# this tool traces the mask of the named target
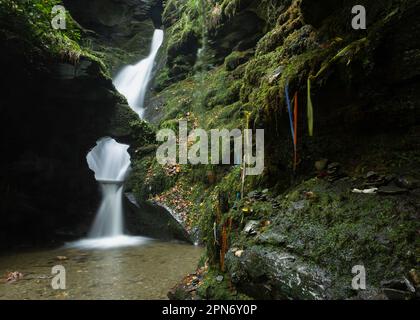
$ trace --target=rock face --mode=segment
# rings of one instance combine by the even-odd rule
[[[197,219],[207,246],[210,266],[222,273],[224,261],[227,273],[238,289],[253,297],[306,299],[321,298],[361,298],[413,297],[413,292],[394,285],[385,288],[380,281],[404,278],[416,263],[414,245],[418,224],[418,187],[420,110],[418,53],[420,49],[419,25],[414,18],[420,14],[419,1],[411,0],[358,1],[354,0],[275,0],[271,1],[226,0],[207,3],[204,15],[188,1],[166,1],[163,21],[166,28],[165,64],[156,80],[156,92],[147,116],[161,128],[176,127],[177,119],[186,119],[203,129],[242,128],[248,124],[255,129],[265,129],[265,172],[259,178],[246,180],[245,191],[271,189],[277,201],[267,204],[268,195],[254,194],[240,204],[235,202],[235,195],[241,188],[238,167],[211,167],[217,178],[210,188],[199,181],[205,177],[203,168],[194,167],[188,174],[181,172],[177,189],[186,192],[192,186],[196,195],[191,197],[190,219]],[[298,103],[297,152],[297,169],[293,170],[293,148],[285,90],[291,97],[296,93]],[[354,292],[351,287],[351,267],[365,262],[371,287],[365,292]],[[364,5],[367,10],[368,30],[355,30],[351,27],[352,5]],[[218,202],[220,194],[226,195],[231,209],[225,213]],[[231,249],[226,256],[226,232]],[[313,117],[313,136],[308,132]],[[353,193],[355,189],[372,192]],[[288,255],[294,259],[281,260]],[[321,179],[312,182],[314,175]]]
[[[177,240],[192,243],[192,239],[188,233],[169,211],[162,207],[149,202],[137,203],[133,194],[128,193],[125,198],[126,200],[125,206],[126,212],[126,227],[128,232],[132,234],[138,234],[166,241]]]
[[[122,66],[126,64],[130,64],[138,61],[149,53],[151,40],[155,28],[160,28],[162,24],[161,20],[162,4],[162,0],[94,0],[90,1],[76,0],[63,1],[66,7],[72,15],[84,28],[93,49],[102,54],[106,63],[113,74]]]
[[[414,190],[408,190],[403,194],[355,194],[350,192],[354,186],[364,183],[362,179],[343,178],[332,182],[327,179],[315,179],[304,182],[277,199],[256,200],[255,198],[245,200],[254,211],[263,209],[265,205],[275,207],[269,219],[270,223],[253,220],[246,222],[243,235],[231,244],[231,248],[226,255],[226,266],[228,273],[239,290],[250,296],[263,299],[413,299],[419,288],[416,286],[415,255],[416,246],[413,241],[419,226],[418,195]],[[352,267],[359,265],[365,266],[367,284],[366,290],[353,290],[352,283],[353,276]],[[255,226],[252,233],[245,232],[250,224]]]
[[[261,246],[252,246],[246,250],[238,257],[232,249],[226,254],[226,265],[229,270],[232,281],[239,289],[248,295],[257,299],[283,299],[315,300],[328,299],[330,296],[327,289],[331,284],[331,278],[326,272],[318,267],[308,265],[287,252],[283,252],[276,248],[272,248]]]
[[[92,57],[82,56],[76,61],[72,62],[52,56],[38,48],[29,47],[25,39],[19,36],[11,37],[4,32],[0,32],[1,41],[5,45],[0,54],[0,67],[4,75],[0,99],[1,129],[0,147],[2,151],[0,181],[1,203],[0,246],[7,245],[17,241],[34,243],[56,238],[58,233],[73,236],[80,236],[90,224],[97,206],[99,194],[95,180],[86,163],[86,155],[98,139],[105,136],[111,136],[121,141],[128,141],[131,134],[130,122],[138,118],[126,104],[125,100],[116,92],[100,62]],[[119,117],[126,120],[118,122]]]

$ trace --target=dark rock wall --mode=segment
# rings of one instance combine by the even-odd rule
[[[160,28],[162,24],[161,18],[162,6],[162,1],[158,0],[94,0],[90,1],[78,0],[63,1],[66,7],[77,21],[84,28],[88,41],[86,43],[103,56],[105,62],[113,75],[124,65],[134,63],[138,61],[149,53],[152,36],[155,28]]]
[[[32,244],[58,239],[79,237],[88,230],[98,205],[99,190],[86,162],[86,155],[98,139],[104,136],[112,136],[123,142],[129,142],[132,131],[130,123],[138,119],[137,115],[129,108],[124,99],[115,90],[100,61],[93,57],[82,55],[73,61],[52,55],[45,48],[35,47],[15,30],[1,24],[0,35],[2,46],[0,57],[0,68],[4,77],[0,97],[1,162],[0,183],[0,247],[18,243]]]
[[[415,176],[418,180],[420,111],[419,80],[419,26],[417,22],[420,8],[418,1],[386,0],[382,1],[354,0],[275,0],[255,1],[218,0],[207,3],[205,20],[197,7],[186,1],[167,1],[163,16],[167,36],[164,49],[166,64],[157,76],[155,91],[148,117],[162,127],[176,127],[177,119],[188,119],[196,126],[209,130],[217,128],[243,128],[247,125],[245,114],[250,115],[250,127],[265,129],[265,173],[259,177],[246,179],[245,190],[267,190],[284,202],[295,194],[298,200],[313,195],[316,200],[301,212],[292,209],[294,204],[262,207],[245,195],[243,211],[231,209],[221,215],[220,195],[227,197],[231,207],[236,206],[235,192],[241,190],[239,169],[234,167],[211,166],[217,181],[208,182],[205,167],[195,166],[179,174],[176,189],[191,201],[188,219],[196,219],[206,244],[209,261],[216,273],[222,273],[221,262],[224,257],[229,277],[240,290],[256,298],[304,299],[323,298],[385,298],[376,291],[359,295],[351,290],[351,266],[364,261],[368,268],[372,287],[380,288],[382,280],[408,277],[415,264],[413,257],[415,231],[418,227],[418,191],[411,192],[408,198],[358,197],[350,192],[369,171],[377,171],[386,176]],[[292,98],[296,92],[299,100],[297,171],[293,171],[293,144],[285,95],[286,86]],[[333,183],[328,182],[334,172],[316,172],[314,164],[324,158],[340,163],[349,183],[338,193]],[[351,8],[358,3],[367,8],[367,30],[353,30]],[[234,221],[229,241],[231,250],[225,257],[217,242],[223,241],[219,232],[230,218]],[[255,233],[272,239],[264,242],[255,235],[242,241],[240,234],[251,220],[259,221],[261,227]],[[311,83],[310,93],[314,111],[314,134],[311,138],[308,132],[308,78]],[[384,234],[393,243],[385,249],[380,242]],[[210,278],[202,287],[217,286]],[[309,276],[301,285],[297,284],[306,272]],[[327,197],[318,204],[318,192]],[[325,277],[313,277],[319,271],[325,272]],[[188,193],[191,184],[195,192],[194,196]],[[156,184],[159,178],[152,178],[150,185]],[[304,183],[317,175],[312,184]],[[205,54],[198,52],[198,48],[206,48]],[[202,177],[205,183],[197,182],[197,176]],[[326,178],[326,190],[322,189]]]

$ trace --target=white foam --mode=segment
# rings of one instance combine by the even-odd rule
[[[86,249],[110,249],[124,247],[128,247],[145,245],[154,240],[146,237],[121,235],[119,236],[99,238],[85,239],[73,242],[66,244],[65,248]]]
[[[142,118],[144,111],[144,104],[147,91],[149,86],[156,57],[164,39],[164,34],[163,30],[157,29],[154,34],[150,53],[148,57],[138,62],[137,64],[124,67],[117,75],[113,82],[116,88],[121,94],[125,96],[131,108]]]

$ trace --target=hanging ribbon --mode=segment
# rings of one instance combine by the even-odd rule
[[[295,92],[294,99],[294,171],[296,171],[297,165],[297,140],[298,122],[298,92]]]
[[[307,112],[308,124],[309,136],[313,137],[313,106],[311,98],[311,77],[308,77],[307,87],[308,91],[307,96]]]
[[[244,154],[242,164],[241,184],[241,197],[243,200],[244,196],[244,190],[246,174],[247,164],[249,163],[249,159],[246,157],[249,156]],[[245,111],[246,121],[246,129],[249,130],[250,126],[250,119],[251,113]],[[252,150],[252,145],[252,141],[250,141],[246,140],[246,143],[251,145],[251,146],[249,146]],[[245,139],[248,139],[248,135],[247,134]]]
[[[287,82],[285,88],[285,93],[288,109],[290,125],[293,142],[294,148],[293,166],[293,170],[296,171],[297,163],[297,135],[298,115],[298,93],[296,92],[294,96],[294,109],[292,113],[292,107],[289,95],[289,87]]]
[[[285,95],[288,109],[290,125],[292,137],[293,141],[295,136],[294,132],[294,128],[292,116],[292,110],[291,103],[289,95],[289,86],[287,81],[285,88]]]

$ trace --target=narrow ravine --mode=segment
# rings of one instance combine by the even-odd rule
[[[266,0],[262,1],[240,0],[0,0],[0,69],[6,77],[0,95],[0,222],[0,299],[112,299],[249,300],[418,300],[420,296],[419,244],[420,216],[420,73],[419,0]],[[66,274],[66,288],[53,288],[57,269]],[[63,12],[58,16],[57,3]]]
[[[202,254],[202,249],[187,243],[176,241],[163,242],[152,238],[138,235],[130,235],[127,231],[127,224],[124,220],[124,184],[131,171],[131,160],[128,150],[130,146],[119,142],[111,137],[99,137],[96,145],[87,155],[86,164],[92,172],[92,179],[96,180],[101,191],[101,202],[86,238],[76,241],[69,242],[59,249],[33,250],[17,251],[0,255],[0,274],[9,274],[11,270],[19,270],[16,274],[22,275],[24,281],[0,281],[0,299],[166,299],[168,291],[177,284],[184,275],[195,271],[199,259]],[[133,111],[142,119],[146,94],[150,83],[157,53],[163,41],[163,30],[155,30],[149,55],[135,64],[124,67],[114,80],[114,84],[120,93],[124,95]],[[64,266],[66,274],[66,291],[55,291],[51,286],[52,268],[56,265]],[[140,220],[138,215],[134,220]],[[153,226],[153,220],[148,222]]]

